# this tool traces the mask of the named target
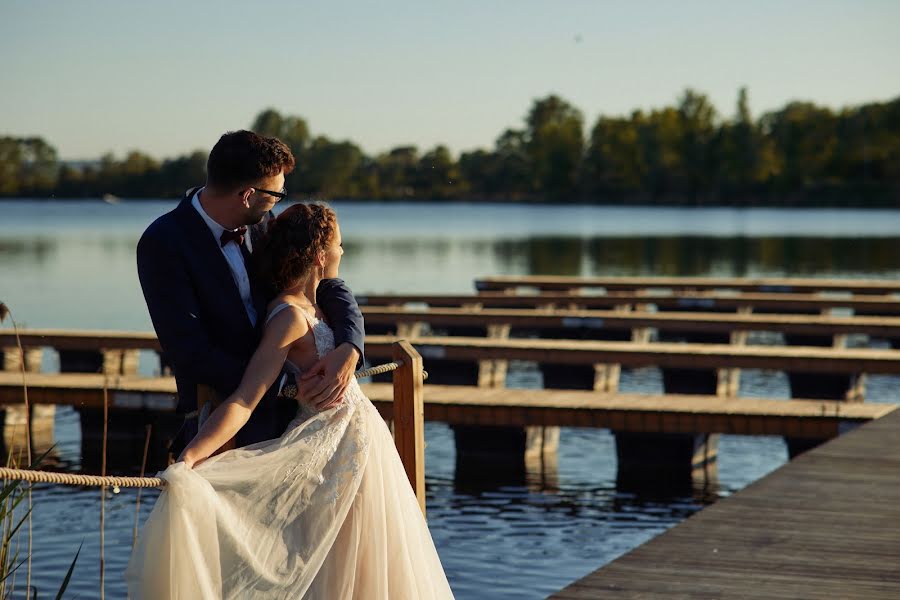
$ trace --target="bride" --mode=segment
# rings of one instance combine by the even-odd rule
[[[263,247],[258,248],[260,275],[278,293],[270,305],[263,338],[236,391],[214,410],[178,460],[160,475],[167,482],[136,544],[126,574],[131,598],[145,600],[178,599],[440,599],[453,597],[434,545],[386,425],[354,379],[340,404],[320,412],[300,401],[297,416],[280,438],[212,455],[243,426],[262,397],[284,367],[299,374],[334,347],[333,333],[316,306],[315,293],[320,279],[336,277],[341,257],[341,233],[333,210],[321,204],[295,204],[273,221]]]

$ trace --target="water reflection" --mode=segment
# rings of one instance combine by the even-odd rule
[[[685,276],[708,275],[724,276],[791,275],[814,276],[866,276],[881,277],[897,273],[900,263],[896,250],[900,237],[854,239],[815,237],[782,237],[736,238],[685,236],[623,238],[619,237],[594,238],[560,237],[555,236],[496,241],[493,245],[494,258],[502,265],[504,272],[521,271],[525,274],[570,275],[634,275]]]
[[[892,211],[739,211],[468,205],[335,203],[346,239],[342,276],[359,292],[471,292],[474,277],[491,274],[626,275],[796,275],[852,277],[894,277],[900,274],[900,217]],[[664,488],[657,478],[637,482],[623,479],[618,472],[614,437],[606,430],[564,429],[555,460],[524,461],[489,477],[458,464],[451,428],[438,422],[426,424],[429,523],[457,598],[541,598],[673,525],[714,498],[734,492],[786,461],[786,451],[782,439],[721,436],[718,477],[703,488],[685,477]],[[151,327],[135,273],[134,246],[143,228],[175,203],[43,203],[4,203],[0,223],[0,299],[10,304],[18,321],[32,327],[92,328],[146,330]],[[84,597],[97,596],[99,491],[42,486],[36,494],[35,537],[56,542],[35,549],[36,581],[40,590],[55,589],[81,539],[87,541],[71,590]],[[92,419],[68,407],[55,414],[56,468],[96,470],[96,425],[81,432],[81,418]],[[135,495],[127,491],[107,502],[108,594],[112,597],[125,597],[120,574],[130,550]],[[786,377],[747,370],[741,382],[742,396],[787,397]],[[653,392],[663,389],[659,370],[637,369],[622,371],[622,391]],[[123,471],[133,470],[143,439],[143,427],[124,419],[114,427],[137,431],[138,444],[121,454]],[[872,400],[894,399],[898,378],[871,378],[870,392]],[[140,510],[144,520],[153,494]]]
[[[0,262],[8,263],[17,262],[24,266],[36,266],[47,262],[58,249],[58,243],[52,238],[18,239],[0,237]]]

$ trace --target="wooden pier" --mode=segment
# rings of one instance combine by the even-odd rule
[[[894,412],[804,454],[741,491],[706,508],[666,532],[551,596],[552,600],[581,600],[605,598],[776,599],[842,599],[893,600],[900,597],[900,448],[900,412]]]
[[[615,394],[573,390],[482,388],[471,386],[426,385],[424,389],[424,419],[452,424],[506,426],[557,426],[607,428],[624,431],[648,433],[696,433],[709,432],[748,435],[775,435],[830,438],[870,420],[880,418],[896,409],[897,404],[863,403],[811,400],[737,399],[692,395]],[[26,376],[31,401],[36,404],[58,404],[100,409],[106,399],[113,410],[174,412],[176,388],[173,377],[151,378],[94,374],[30,374]],[[363,390],[386,419],[393,419],[395,390],[392,384],[371,383],[363,385]],[[0,406],[21,402],[21,374],[0,372]]]
[[[874,349],[765,346],[743,346],[720,344],[641,343],[585,340],[513,339],[425,336],[408,339],[425,358],[466,360],[509,359],[573,365],[591,365],[599,363],[616,363],[632,367],[658,366],[702,369],[731,368],[746,368],[802,371],[816,373],[863,373],[900,374],[900,351]],[[368,336],[366,343],[367,355],[381,358],[386,356],[389,345],[398,339],[393,336]]]
[[[838,294],[755,292],[739,292],[732,290],[712,290],[702,291],[674,289],[666,291],[656,288],[598,293],[580,287],[566,291],[549,291],[538,293],[516,293],[493,291],[482,292],[476,295],[468,294],[391,294],[359,296],[360,306],[387,306],[424,305],[435,307],[503,308],[574,307],[585,309],[600,309],[626,305],[654,305],[661,309],[680,310],[704,310],[721,309],[725,310],[754,309],[789,312],[796,311],[819,311],[827,309],[850,309],[860,314],[890,315],[900,313],[900,297],[888,294],[875,295],[842,293]]]
[[[765,277],[757,278],[715,277],[593,277],[547,276],[495,276],[476,279],[475,286],[478,291],[505,291],[523,287],[544,290],[567,290],[591,288],[601,288],[607,290],[634,290],[657,289],[688,290],[718,290],[727,289],[740,291],[786,293],[839,292],[858,294],[890,294],[900,292],[900,282],[894,280],[803,278]]]
[[[477,457],[477,466],[526,463],[539,454],[541,469],[554,464],[560,425],[607,427],[615,433],[619,473],[658,469],[714,480],[718,433],[784,434],[792,457],[858,423],[884,414],[864,402],[867,373],[900,374],[900,351],[883,346],[900,347],[900,285],[890,281],[700,278],[503,278],[478,279],[478,295],[391,295],[359,297],[367,325],[366,356],[377,361],[391,359],[393,343],[404,338],[416,347],[431,374],[425,417],[450,423],[456,439],[457,457]],[[160,416],[173,401],[173,392],[130,389],[134,385],[171,385],[136,381],[139,350],[161,351],[151,333],[33,330],[21,332],[26,370],[39,370],[41,348],[51,348],[60,353],[61,370],[103,373],[105,385],[122,385],[112,391],[112,407],[125,411],[118,420],[124,434],[142,429],[135,407],[160,430],[172,425]],[[741,369],[786,371],[792,401],[739,398]],[[67,397],[90,423],[98,384],[66,377],[68,388],[35,386],[33,395]],[[621,369],[653,367],[660,369],[665,394],[630,394],[619,391]],[[535,363],[544,389],[505,390],[509,361]],[[20,361],[11,332],[0,332],[5,370],[15,372]],[[878,348],[847,347],[848,336],[875,338]],[[770,332],[765,345],[748,345],[748,333]],[[391,403],[379,402],[379,407],[387,417]],[[842,402],[862,404],[850,410]]]
[[[427,323],[434,327],[488,327],[492,325],[507,325],[513,328],[536,330],[547,329],[585,329],[630,330],[642,328],[652,328],[660,330],[711,333],[727,333],[743,331],[767,331],[805,335],[833,335],[862,334],[881,338],[900,337],[900,317],[726,313],[686,312],[659,312],[598,310],[546,309],[491,309],[439,308],[363,307],[366,324],[387,325]]]

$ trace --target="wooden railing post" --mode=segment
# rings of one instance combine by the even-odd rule
[[[421,355],[406,341],[400,341],[393,344],[393,360],[402,364],[393,374],[394,401],[393,406],[394,436],[397,449],[423,514],[425,513],[424,454],[424,412],[423,389],[423,365]]]

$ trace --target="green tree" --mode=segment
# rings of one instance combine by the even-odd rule
[[[526,118],[525,145],[535,189],[540,194],[549,198],[570,198],[575,194],[579,168],[584,150],[583,117],[580,111],[556,95],[552,95],[534,102]]]
[[[202,185],[206,177],[206,163],[209,153],[199,150],[189,154],[180,156],[173,159],[166,159],[159,168],[159,178],[160,182],[159,197],[178,197],[188,189],[197,185]]]
[[[633,114],[632,119],[603,117],[599,117],[591,133],[590,141],[586,156],[584,174],[584,188],[594,195],[609,192],[637,191],[641,189],[647,172],[647,165],[642,151],[637,116]]]
[[[872,103],[842,111],[837,118],[836,128],[837,144],[828,168],[829,173],[843,181],[865,186],[883,185],[889,181],[898,182],[900,174],[900,99],[885,103]]]
[[[446,147],[441,145],[425,153],[419,160],[415,187],[418,195],[430,198],[449,198],[455,195],[460,186],[459,167]]]
[[[478,197],[490,197],[500,192],[496,184],[497,174],[497,156],[493,153],[482,149],[478,149],[473,151],[461,153],[458,164],[460,177],[466,190]]]
[[[763,126],[768,132],[775,146],[777,159],[783,165],[779,174],[775,179],[782,191],[797,190],[823,183],[830,178],[829,167],[838,148],[837,127],[837,118],[829,109],[818,107],[811,103],[801,102],[792,102],[782,110],[765,115],[762,120]]]
[[[328,197],[350,197],[357,196],[362,188],[358,179],[365,157],[361,149],[349,141],[333,142],[320,135],[312,143],[305,154],[306,159],[300,170],[301,184],[301,191]]]
[[[716,111],[707,96],[688,88],[679,100],[678,112],[681,132],[681,150],[685,191],[692,200],[696,201],[701,194],[707,194],[712,191],[717,169],[717,155],[715,143],[717,139]]]
[[[638,133],[638,138],[645,167],[644,190],[652,196],[658,198],[663,198],[683,189],[684,173],[682,147],[682,119],[676,108],[669,107],[656,110],[647,115],[640,111],[633,112],[632,119]]]
[[[59,168],[56,150],[40,137],[21,138],[9,137],[0,137],[0,195],[46,195],[51,193],[57,184]]]
[[[18,139],[10,137],[2,137],[0,140],[0,194],[7,196],[13,196],[20,194],[21,184],[20,174],[22,161],[22,151]]]
[[[495,141],[495,181],[494,185],[499,193],[504,197],[513,199],[521,198],[534,192],[533,166],[530,160],[526,132],[519,130],[507,129]]]
[[[759,122],[753,120],[750,112],[747,92],[746,88],[740,88],[735,115],[732,121],[722,125],[720,134],[721,142],[719,146],[722,181],[728,190],[744,192],[760,189],[760,185],[765,183],[778,173],[779,167],[773,142],[769,137],[765,136]]]
[[[301,155],[310,141],[311,137],[307,123],[302,117],[294,116],[283,116],[273,109],[269,108],[258,114],[251,126],[251,130],[264,136],[276,137],[285,142],[296,156]]]
[[[414,146],[401,146],[393,149],[377,158],[378,170],[378,178],[381,197],[396,198],[412,197],[414,193],[414,185],[418,163],[418,149]]]

